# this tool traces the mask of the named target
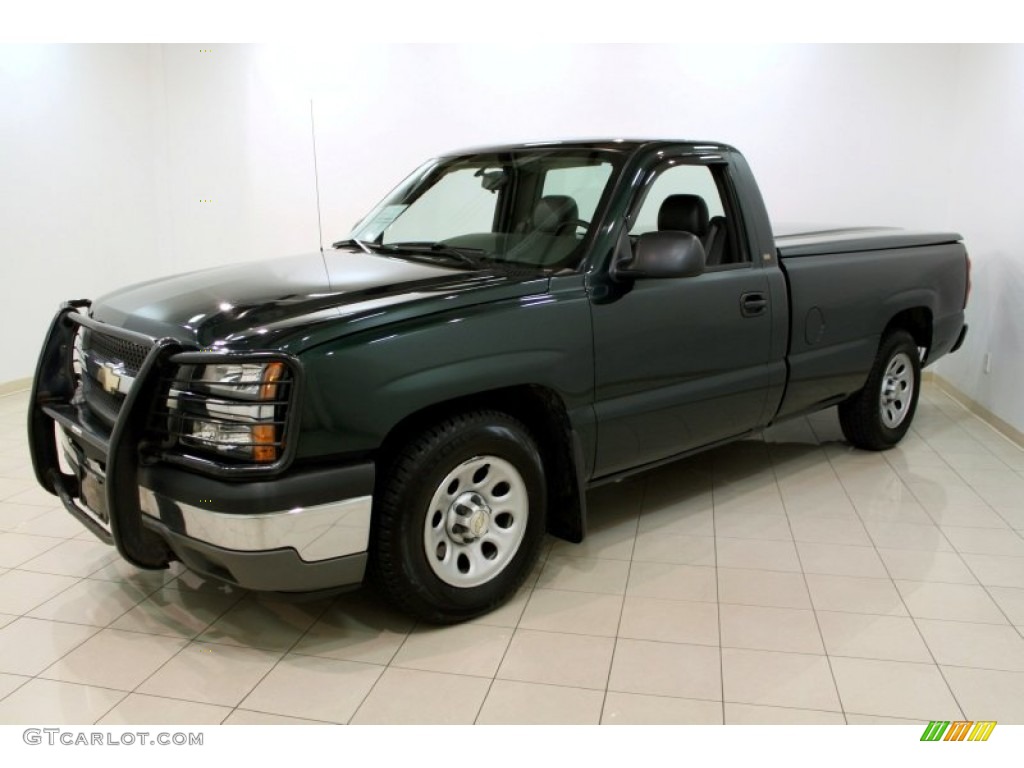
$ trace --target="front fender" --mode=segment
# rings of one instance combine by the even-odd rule
[[[437,404],[515,385],[540,385],[559,394],[570,418],[591,408],[593,389],[593,356],[590,312],[581,277],[577,289],[508,299],[436,313],[383,326],[312,349],[301,355],[308,376],[299,456],[306,457],[371,452],[378,448],[395,425],[413,414]]]

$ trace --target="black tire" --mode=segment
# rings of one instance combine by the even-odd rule
[[[916,408],[920,391],[921,371],[919,350],[913,337],[907,331],[895,330],[883,338],[873,366],[864,387],[838,406],[839,421],[844,435],[851,444],[862,449],[877,451],[885,450],[897,444],[909,430]],[[887,406],[883,399],[883,387],[891,400]],[[906,381],[908,375],[913,377],[911,382]]]
[[[533,437],[522,423],[499,411],[479,411],[449,417],[411,440],[377,471],[385,473],[378,480],[371,530],[369,576],[386,598],[401,610],[429,623],[448,624],[464,621],[490,611],[512,596],[527,578],[537,560],[546,527],[546,485],[541,458]],[[497,536],[522,537],[516,544],[490,543]],[[510,513],[499,496],[503,490],[506,498],[516,497],[515,511]],[[474,535],[470,528],[485,530],[468,543],[456,537]],[[471,508],[477,517],[458,517]],[[463,481],[450,479],[453,474],[461,472]]]

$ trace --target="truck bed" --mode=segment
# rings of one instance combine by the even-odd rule
[[[781,418],[819,409],[859,389],[872,366],[884,328],[904,306],[927,308],[907,321],[910,327],[921,327],[919,347],[927,348],[926,364],[951,350],[962,327],[967,275],[965,252],[961,236],[955,233],[923,233],[891,228],[802,228],[782,228],[776,239],[781,265],[787,279],[790,306],[789,381],[777,417]],[[826,259],[803,258],[818,255],[830,257]]]
[[[817,227],[805,225],[776,226],[775,242],[780,258],[791,258],[839,253],[862,252],[938,245],[958,242],[963,239],[960,234],[949,232],[921,232],[889,227]]]

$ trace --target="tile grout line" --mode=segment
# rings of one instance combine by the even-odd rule
[[[996,515],[1006,526],[1009,530],[1024,541],[1024,536],[991,504],[985,499],[975,486],[942,456],[940,451],[934,451],[946,465],[947,470],[954,475],[983,502],[987,510]],[[936,519],[909,485],[900,476],[901,480],[925,512],[932,520],[935,526],[942,529],[942,523]],[[997,528],[990,528],[978,526],[965,526],[950,525],[946,527],[959,527],[984,530],[1002,530]],[[946,540],[957,554],[963,554],[954,544]],[[967,553],[971,554],[982,554],[980,553]],[[944,539],[946,533],[943,531]]]
[[[929,407],[933,407],[941,413],[944,419],[954,426],[956,430],[968,438],[972,442],[985,449],[986,454],[998,457],[985,443],[977,439],[960,425],[960,420],[952,418],[941,406],[937,400],[932,400],[926,396],[918,399],[924,401]],[[974,424],[979,422],[988,427],[996,434],[1013,445],[1017,445],[985,421],[942,391],[940,386],[939,394],[946,398],[965,413],[968,417],[964,420]],[[913,430],[931,446],[931,442],[920,432]]]
[[[936,521],[936,526],[943,537],[952,548],[966,568],[968,570],[989,599],[996,607],[1006,620],[1010,627],[1014,629],[1023,641],[1024,639],[1024,631],[1019,626],[1015,625],[999,601],[994,598],[989,589],[989,585],[985,584],[978,576],[974,569],[963,555],[966,554],[980,554],[984,556],[994,556],[981,553],[963,553],[949,540],[940,524]],[[947,462],[946,463],[952,473],[958,476],[968,487],[982,499],[988,509],[999,517],[1009,528],[1011,532],[1017,534],[1018,538],[1024,540],[1024,535],[1013,527],[1010,523],[1000,512],[981,496],[970,482],[954,467]],[[917,498],[913,490],[908,488],[913,496]],[[926,513],[931,517],[931,513],[925,508]],[[935,452],[942,458],[941,452]],[[921,503],[919,498],[917,503]],[[970,622],[973,623],[982,623],[980,622]],[[999,555],[993,555],[998,557]],[[990,529],[994,530],[1000,529]]]
[[[57,539],[57,542],[43,550],[36,553],[14,566],[10,566],[8,570],[20,570],[30,572],[43,573],[49,575],[58,575],[67,576],[67,574],[54,574],[44,571],[33,571],[20,567],[28,564],[32,561],[49,553],[58,547],[68,542],[77,539],[70,538],[68,539]],[[9,531],[4,531],[1,535],[5,534],[27,536],[32,536],[32,534],[22,534]],[[33,538],[55,538],[57,537],[35,536]]]
[[[34,680],[47,680],[51,682],[62,682],[69,683],[72,681],[65,681],[53,680],[49,678],[41,677],[46,671],[91,640],[98,634],[108,628],[109,624],[107,626],[98,628],[93,625],[83,625],[70,622],[61,622],[53,620],[41,619],[30,616],[23,612],[10,624],[13,624],[20,619],[28,619],[34,621],[53,621],[53,623],[67,624],[73,626],[80,626],[96,630],[87,637],[69,649],[59,657],[32,675],[14,690],[18,690]],[[65,593],[87,579],[87,577],[78,577],[78,581],[69,585],[64,589],[30,608],[29,611],[35,610],[43,605]],[[108,566],[108,563],[96,569],[92,574]],[[0,699],[0,701],[8,697],[16,691],[12,691]],[[149,597],[150,592],[143,598],[141,602]],[[113,706],[117,706],[124,697]],[[72,684],[87,685],[80,683],[70,683]],[[111,622],[118,620],[120,615]],[[34,573],[30,571],[25,571],[28,573]],[[58,574],[64,577],[65,574]],[[10,569],[14,571],[19,569]],[[111,689],[115,691],[120,689]],[[57,574],[48,574],[51,575],[59,575]]]
[[[529,588],[529,594],[522,611],[517,618],[515,624],[511,629],[511,634],[491,677],[484,695],[481,700],[473,719],[473,725],[477,725],[481,714],[486,704],[498,675],[522,621],[536,590],[536,584],[540,577],[554,547],[553,542],[547,549],[542,558],[538,558],[538,562],[533,568],[540,566],[537,575],[537,579]],[[528,581],[532,574],[527,576]]]
[[[999,556],[1014,557],[1011,555],[986,555],[983,553],[963,553],[949,540],[941,526],[922,503],[922,507],[932,520],[942,536],[952,548],[953,551],[990,600],[1004,617],[1009,625],[1013,628],[1022,639],[1024,639],[1024,629],[1014,624],[1000,602],[994,598],[987,584],[983,583],[975,571],[970,565],[963,554],[978,554],[984,556]],[[928,441],[926,437],[915,432],[920,438],[926,442],[949,469],[954,474],[974,493],[978,495],[985,504],[986,508],[998,516],[1009,528],[1011,532],[1016,534],[1019,538],[1024,539],[1024,535],[1018,530],[993,506],[979,493],[972,483],[968,481],[965,477],[942,456],[942,452],[937,449]],[[908,485],[908,489],[920,505],[920,500],[917,495]],[[974,415],[964,409],[969,414],[969,418],[973,420],[981,420]],[[988,452],[1002,462],[1001,458],[990,451]],[[1000,530],[984,528],[980,530]],[[987,446],[979,443],[984,448],[988,450]],[[955,403],[956,401],[950,398],[949,399]],[[968,622],[971,623],[983,623],[981,622]],[[944,394],[947,398],[950,396]]]
[[[30,682],[35,679],[34,677],[24,676],[13,673],[3,673],[8,674],[14,676],[22,677],[26,678],[13,689],[3,696],[0,696],[0,702],[2,702]]]
[[[716,600],[715,599],[718,637],[719,673],[721,697],[721,714],[723,727],[727,722],[726,715],[726,699],[724,679],[724,660],[722,622],[722,607],[720,590],[718,544],[719,540],[716,511],[717,506],[715,502],[715,491],[718,479],[713,469],[712,474],[711,500],[712,504],[712,530],[714,541],[714,549]]]
[[[235,607],[245,595],[244,594],[237,600],[228,606],[213,619],[202,629],[197,632],[194,636],[182,638],[185,642],[180,648],[162,663],[128,692],[124,698],[126,698],[132,694],[139,692],[139,688],[176,658],[186,649],[191,646],[202,633],[206,631],[215,623],[221,619],[224,615]],[[96,720],[94,724],[105,717],[122,702],[119,701]],[[165,587],[157,587],[152,594],[154,594]]]
[[[406,634],[402,641],[391,655],[386,664],[377,666],[383,666],[383,670],[362,698],[346,722],[346,724],[351,724],[352,720],[358,715],[359,711],[376,688],[380,680],[389,669],[392,669],[393,662],[414,632],[421,626],[421,622],[417,619]],[[378,599],[384,599],[378,593]]]
[[[819,652],[784,650],[737,645],[721,645],[726,649],[815,657],[823,657],[827,655],[837,658],[859,659],[871,661],[896,662],[907,664],[932,665],[927,661],[910,661],[881,657]],[[666,640],[631,638],[621,638],[655,645],[696,647],[701,648],[714,648],[719,646],[713,643],[679,642]],[[490,679],[488,675],[481,675],[458,672],[440,672],[436,670],[418,667],[394,667],[400,670],[413,670],[478,679]],[[593,637],[607,639],[615,639],[610,635],[592,635],[543,629],[528,629],[527,631],[540,634],[571,635],[575,637]],[[843,613],[847,615],[869,616],[884,618],[909,618],[905,616],[894,616],[890,614],[869,614],[826,610],[825,613]],[[1012,670],[956,664],[945,664],[949,666],[994,671],[1014,672],[1018,670]],[[558,683],[538,683],[552,686],[579,688],[585,690],[600,690],[595,688]],[[315,658],[328,659],[334,658],[305,652],[290,652],[298,655]],[[247,647],[211,641],[200,641],[205,644],[218,645],[233,648]],[[970,622],[951,621],[942,619],[928,619],[942,623],[961,624]],[[812,609],[782,607],[781,610],[810,612]],[[498,625],[482,625],[495,629],[509,628]],[[662,695],[668,698],[694,698],[694,697]],[[371,662],[352,662],[380,666]],[[774,606],[750,606],[752,607],[777,608]],[[536,682],[527,680],[519,680],[516,682]],[[993,627],[1002,625],[984,625]]]
[[[320,612],[319,612],[306,628],[280,655],[276,661],[270,667],[239,700],[235,705],[231,707],[231,711],[222,719],[221,724],[235,712],[239,707],[255,690],[277,667],[281,662],[308,633],[313,626],[317,623],[330,608],[335,601],[330,599]],[[233,605],[213,623],[207,627],[206,631],[229,611],[241,603],[244,598],[254,593],[249,593],[249,595],[243,595],[242,599],[238,601]],[[251,646],[243,646],[242,647],[248,648]]]
[[[889,578],[889,581],[899,598],[904,610],[914,627],[924,646],[932,660],[932,665],[938,672],[962,717],[964,716],[963,708],[958,699],[955,692],[950,684],[936,658],[934,652],[920,628],[917,622],[917,619],[910,610],[903,595],[896,582],[888,565],[875,544],[875,552]],[[931,515],[918,498],[912,489],[907,486],[905,481],[900,476],[900,484],[908,488],[907,489],[931,518]],[[882,457],[889,466],[893,466],[884,453]],[[859,511],[855,507],[855,511],[860,518],[863,526],[864,522]],[[849,498],[849,492],[844,483],[843,487]],[[945,534],[939,529],[940,534],[945,540]],[[874,539],[869,535],[874,545]],[[831,463],[831,456],[828,461]],[[952,546],[951,542],[946,542]],[[936,452],[941,457],[942,456]]]
[[[818,631],[818,635],[826,661],[837,699],[840,705],[840,712],[846,725],[849,724],[844,701],[834,671],[830,654],[826,643],[815,603],[813,599],[799,547],[797,546],[788,507],[785,496],[781,492],[781,487],[775,457],[769,452],[772,470],[791,534],[794,538],[794,548],[800,568],[801,575]],[[844,488],[827,452],[821,446],[820,438],[813,425],[808,421],[811,432],[814,436],[821,452],[840,486]]]
[[[967,567],[966,562],[963,557],[962,554],[948,538],[940,523],[935,518],[920,498],[898,472],[896,468],[885,454],[888,452],[882,451],[882,457],[885,461],[899,477],[901,486],[906,489],[925,513],[932,521],[932,525],[936,528],[938,533],[941,538],[950,548],[950,552],[956,555],[959,560]],[[898,593],[900,593],[901,601],[905,603],[899,588],[895,583],[895,579],[878,550],[877,544],[869,531],[869,536],[876,551],[876,554],[882,562],[884,568]],[[935,451],[936,454],[950,472],[956,472],[938,451]],[[910,615],[909,607],[904,605]],[[855,509],[859,517],[860,511]],[[972,571],[972,576],[977,580],[975,576]],[[921,437],[921,439],[927,441],[925,438]],[[863,517],[862,522],[863,525]]]
[[[139,629],[115,627],[111,625],[126,614],[122,614],[106,625],[88,624],[57,619],[14,615],[15,621],[19,618],[85,628],[94,629],[98,632],[108,629],[120,632],[142,635],[155,638],[178,639],[231,648],[248,648],[270,652],[278,650],[273,648],[252,646],[245,646],[216,639],[203,639],[199,637],[224,615],[219,615],[195,635],[191,636],[148,631]],[[669,645],[687,645],[701,647],[718,647],[743,650],[761,650],[772,652],[819,656],[826,654],[811,653],[800,651],[783,651],[737,645],[725,645],[721,643],[706,643],[691,641],[682,642],[669,640],[646,639],[642,642]],[[971,624],[989,627],[1012,627],[1011,623],[982,622],[962,619],[927,617],[920,617],[932,622],[951,624]],[[856,611],[837,608],[819,609],[826,613],[837,613],[847,615],[887,618],[894,617],[894,614],[865,611]],[[532,628],[528,631],[543,634],[565,634],[583,637],[614,637],[611,635],[596,635],[564,629],[555,630],[540,628]],[[787,610],[809,611],[812,609],[781,605],[767,606],[757,603],[730,603],[724,604],[744,607],[765,608]],[[699,605],[712,605],[712,601],[679,600],[662,598],[644,598],[663,602]],[[296,651],[290,648],[287,653],[308,657],[330,659],[335,657],[304,651]],[[836,656],[884,661],[894,661],[894,659],[863,656],[846,656],[842,654],[831,654]],[[882,581],[891,583],[891,578],[863,577],[840,577],[869,581]],[[498,624],[480,624],[495,629],[514,629],[519,628],[518,624],[514,627]],[[943,584],[958,585],[950,582],[925,582],[913,580],[904,580],[922,584]],[[579,593],[618,597],[623,595],[609,593]],[[131,612],[147,600],[143,599],[130,608],[125,613]],[[237,606],[237,602],[225,608],[225,613]],[[369,662],[354,662],[380,666],[384,665]],[[164,586],[156,588],[157,592],[171,587]],[[968,667],[980,669],[996,669],[987,667]],[[480,675],[464,675],[478,679]],[[96,580],[100,583],[116,583]],[[397,651],[392,654],[392,658],[397,655]],[[419,669],[411,666],[407,669]],[[21,673],[8,673],[16,675]]]
[[[923,644],[932,660],[932,664],[938,671],[962,717],[965,717],[964,709],[943,670],[935,657],[934,652],[924,634],[921,630],[918,624],[918,620],[910,610],[901,591],[893,579],[893,586],[899,596],[901,602],[907,612],[907,615],[921,639]],[[888,566],[883,562],[883,566],[888,571]]]
[[[239,709],[286,717],[297,717],[250,707],[235,707],[173,695],[142,693],[135,690],[129,690],[103,685],[59,680],[48,678],[38,678],[43,681],[88,688],[94,688],[129,695],[137,695],[150,698],[217,707],[223,709]],[[770,708],[840,713],[834,710],[771,704],[767,705],[749,701],[730,700],[729,703],[745,704]],[[642,695],[668,700],[699,701],[713,703],[720,703],[718,697],[709,699],[696,696],[677,696],[666,694],[647,693]],[[601,689],[557,683],[545,683],[526,681],[512,681],[523,682],[553,688],[568,688],[573,690],[597,692]],[[961,665],[950,664],[945,666],[962,669],[1003,672],[1008,670],[972,667]],[[821,657],[824,655],[804,652],[768,651],[766,652],[813,657]],[[462,673],[440,673],[468,679],[480,680],[485,678],[478,675],[469,675]],[[930,662],[917,662],[907,661],[902,663],[925,667],[935,666]],[[859,714],[883,717],[899,717],[888,715],[881,715],[877,713],[860,712],[852,714]],[[846,658],[860,660],[867,657],[837,655],[837,658]],[[337,723],[310,717],[306,719],[333,724]],[[891,659],[867,659],[865,660],[894,661]],[[372,666],[381,666],[362,662],[352,662]],[[12,673],[12,676],[21,677],[27,676]],[[433,671],[408,668],[416,671]],[[27,677],[26,682],[32,679]]]
[[[645,509],[650,478],[646,476],[641,489],[632,542],[630,556],[627,567],[626,582],[623,590],[615,634],[613,638],[612,654],[610,660],[603,693],[601,707],[598,717],[598,725],[604,724],[605,711],[607,706],[607,699],[610,687],[610,681],[618,648],[619,635],[621,631],[622,617],[624,613],[625,605],[636,547],[637,540],[639,536],[639,523]]]
[[[78,577],[78,581],[74,584],[70,585],[65,589],[32,608],[31,610],[36,610],[51,601],[73,588],[74,588],[85,582],[93,580],[92,576],[110,566],[117,561],[113,560],[112,561],[100,566],[86,576]],[[110,625],[119,620],[126,614],[151,597],[165,585],[161,585],[147,591],[148,588],[132,584],[144,594],[142,598],[105,625],[101,629],[111,628]],[[128,584],[127,580],[118,580],[111,582],[106,582],[121,585]],[[32,571],[21,571],[28,573],[39,573]],[[64,623],[76,624],[76,622],[61,622]],[[66,575],[64,574],[46,574],[49,575]],[[58,618],[53,621],[60,621]]]
[[[940,386],[936,387],[941,396],[955,407],[967,415],[968,419],[973,423],[979,423],[990,432],[1019,451],[1024,452],[1024,447],[996,428],[986,420],[973,412],[965,405],[952,396]]]

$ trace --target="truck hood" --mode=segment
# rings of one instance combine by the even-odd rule
[[[94,301],[90,312],[95,319],[157,338],[168,337],[203,347],[282,349],[299,352],[314,335],[311,331],[330,324],[335,336],[387,322],[399,308],[402,317],[543,292],[548,280],[536,274],[525,276],[494,270],[477,271],[408,261],[403,259],[342,249],[263,261],[231,265],[146,281],[107,294]]]

